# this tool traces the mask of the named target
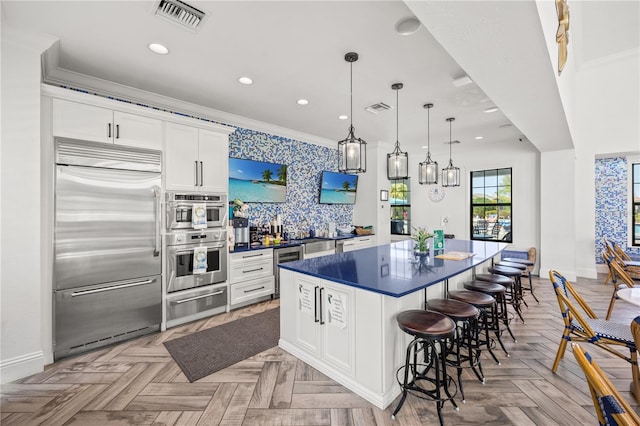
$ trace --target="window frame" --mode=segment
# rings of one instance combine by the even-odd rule
[[[412,228],[411,223],[411,184],[410,177],[402,179],[390,179],[389,199],[390,205],[390,235],[405,236],[410,236]],[[391,201],[395,199],[392,195],[393,191],[392,190],[393,184],[402,183],[406,185],[407,203],[395,203]],[[406,222],[407,228],[407,233],[398,233],[394,232],[394,220]],[[402,208],[402,211],[407,213],[407,219],[393,219],[394,208]]]
[[[487,241],[511,243],[514,241],[513,234],[513,167],[503,167],[501,168],[496,168],[471,171],[469,175],[470,179],[469,187],[470,189],[469,195],[470,205],[469,231],[470,239],[476,241]],[[494,188],[486,185],[486,172],[495,172],[498,180],[501,171],[507,171],[510,178],[510,189],[509,193],[510,203],[502,203],[496,200],[496,203],[474,203],[474,190],[473,177],[474,173],[483,172],[485,181],[483,187],[486,193],[486,188]],[[485,208],[490,207],[495,207],[497,211],[502,207],[508,207],[510,212],[509,217],[509,231],[501,238],[495,237],[474,237],[474,208],[479,207]],[[496,197],[499,191],[500,186],[496,180]],[[496,221],[501,220],[497,214]],[[508,236],[508,239],[503,239]]]

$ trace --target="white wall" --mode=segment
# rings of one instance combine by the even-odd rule
[[[532,246],[539,248],[539,232],[540,228],[538,203],[539,195],[539,153],[529,142],[489,143],[464,142],[454,146],[452,155],[454,166],[461,168],[461,187],[444,188],[445,196],[440,202],[433,202],[428,197],[429,186],[418,184],[418,163],[424,160],[424,151],[410,152],[411,200],[412,222],[413,226],[425,226],[429,229],[444,229],[446,234],[454,234],[458,239],[470,239],[470,171],[512,167],[513,178],[513,248],[527,249]],[[439,163],[440,169],[448,164],[449,154],[438,153],[431,156]],[[449,221],[442,227],[442,220],[445,216]]]
[[[540,181],[541,195],[540,206],[541,228],[540,277],[548,277],[548,270],[553,269],[557,270],[569,280],[575,280],[576,276],[575,209],[575,150],[558,151],[541,153]]]
[[[577,116],[576,137],[576,204],[575,208],[576,248],[576,271],[579,276],[596,278],[595,251],[595,169],[594,164],[596,156],[612,156],[629,153],[640,153],[640,64],[640,56],[637,49],[599,60],[584,64],[576,74],[577,80],[576,112]]]
[[[40,145],[40,53],[50,45],[50,40],[17,35],[9,28],[2,26],[2,61],[1,138],[1,235],[1,315],[0,381],[5,383],[43,370],[44,364],[42,349],[41,286],[42,263],[41,258]]]

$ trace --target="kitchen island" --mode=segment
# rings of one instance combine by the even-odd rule
[[[410,309],[423,309],[425,300],[444,296],[449,285],[456,286],[464,279],[470,279],[476,268],[489,261],[506,247],[505,243],[456,240],[446,240],[444,252],[417,255],[413,253],[413,240],[400,242],[281,265],[281,309],[279,346],[383,410],[401,393],[395,376],[397,368],[404,364],[405,349],[410,340],[397,326],[395,318],[398,313]],[[467,252],[470,257],[460,260],[446,260],[433,256]]]

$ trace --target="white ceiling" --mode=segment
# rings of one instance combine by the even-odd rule
[[[26,31],[51,34],[59,39],[58,65],[60,69],[90,76],[336,141],[347,135],[348,122],[337,120],[339,114],[349,114],[349,66],[343,55],[351,50],[359,53],[361,59],[353,64],[353,122],[357,135],[370,142],[396,143],[396,109],[373,115],[363,108],[379,101],[395,107],[396,99],[391,83],[402,82],[405,86],[399,93],[399,138],[403,149],[417,152],[426,144],[426,101],[436,104],[431,111],[431,151],[448,151],[449,130],[445,117],[456,117],[453,127],[453,139],[462,141],[454,149],[475,144],[518,140],[523,132],[515,127],[499,127],[512,122],[506,116],[514,111],[481,112],[494,104],[476,83],[457,88],[451,81],[466,72],[423,26],[414,35],[402,36],[394,31],[395,23],[414,14],[403,1],[187,1],[208,14],[199,31],[191,32],[153,14],[153,1],[3,1],[3,23]],[[168,56],[152,54],[146,47],[151,42],[163,43],[171,50]],[[543,107],[550,114],[562,107],[555,98]],[[241,76],[250,76],[255,84],[246,87],[236,81]],[[309,99],[309,106],[298,106],[295,101],[301,98]],[[499,41],[500,32],[486,31]],[[557,88],[549,86],[545,90],[557,92]],[[503,101],[502,106],[519,107]],[[474,136],[484,136],[482,141],[475,140]]]

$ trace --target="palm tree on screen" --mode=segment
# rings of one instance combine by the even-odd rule
[[[262,174],[263,180],[267,181],[268,182],[270,181],[272,177],[272,173],[271,170],[267,169],[265,170],[264,170]]]

